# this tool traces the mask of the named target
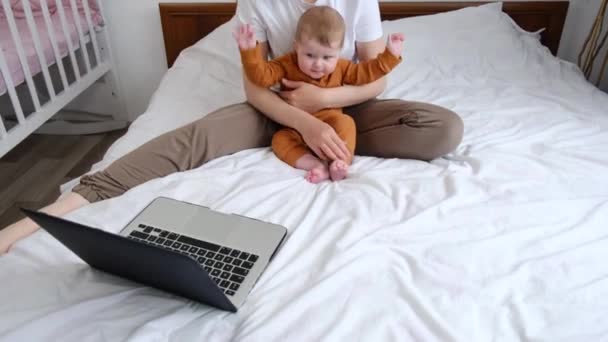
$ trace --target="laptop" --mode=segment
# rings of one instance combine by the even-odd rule
[[[224,310],[235,312],[244,302],[250,291],[276,252],[287,233],[286,227],[234,214],[220,213],[209,208],[160,196],[154,200],[129,223],[118,235],[36,211],[21,209],[25,214],[91,266],[100,270],[179,295]]]

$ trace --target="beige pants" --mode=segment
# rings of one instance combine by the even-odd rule
[[[248,104],[242,103],[225,107],[199,120],[164,134],[148,142],[114,162],[107,169],[83,177],[73,191],[81,195],[90,202],[94,202],[118,196],[130,189],[147,181],[177,172],[196,168],[210,160],[246,149],[270,146],[272,136],[279,126]],[[344,108],[344,112],[352,116],[357,128],[357,146],[355,152],[358,155],[394,158],[429,160],[439,157],[455,149],[461,141],[463,132],[463,122],[457,114],[444,108],[429,104],[396,100],[371,100],[358,105]]]

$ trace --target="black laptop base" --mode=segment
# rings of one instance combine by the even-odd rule
[[[42,213],[26,209],[21,209],[25,214],[91,266],[100,270],[160,289],[227,311],[236,312],[237,309],[205,271],[195,260],[181,254],[158,247],[138,242],[125,237]]]

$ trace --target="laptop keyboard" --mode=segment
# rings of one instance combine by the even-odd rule
[[[208,273],[221,289],[229,296],[234,296],[243,281],[258,259],[257,255],[199,240],[186,236],[174,233],[155,227],[143,224],[139,224],[137,228],[130,233],[127,237],[131,239],[180,253],[190,257],[197,261]]]

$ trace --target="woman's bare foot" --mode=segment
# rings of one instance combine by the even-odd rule
[[[318,168],[314,168],[308,171],[305,177],[306,180],[311,183],[316,184],[328,179],[329,179],[330,175],[326,166],[323,166]]]
[[[16,240],[12,237],[10,232],[13,231],[8,229],[8,228],[12,226],[7,227],[7,228],[0,230],[0,255],[7,253],[12,245],[12,241]]]
[[[332,181],[338,181],[343,179],[347,176],[348,170],[348,164],[341,160],[335,160],[330,164],[329,171],[330,177]]]
[[[28,218],[25,218],[8,226],[0,231],[0,255],[4,254],[9,251],[13,244],[38,230],[38,225]],[[61,216],[85,205],[89,204],[89,202],[79,194],[71,192],[62,198],[40,210],[45,213],[57,216]]]

